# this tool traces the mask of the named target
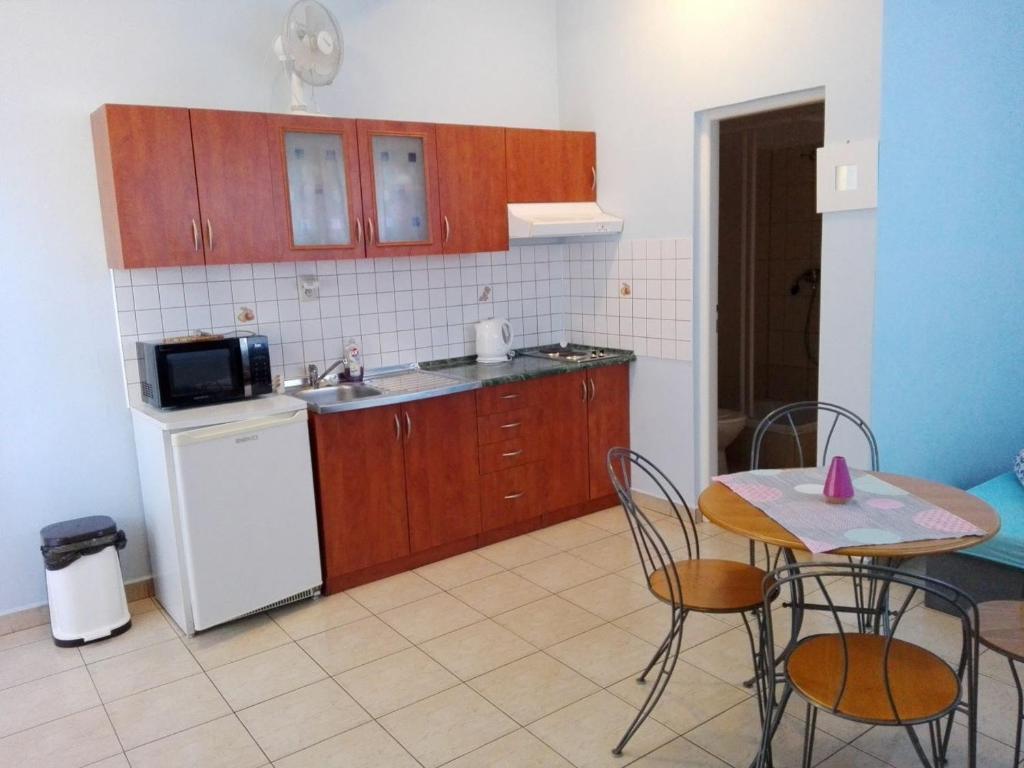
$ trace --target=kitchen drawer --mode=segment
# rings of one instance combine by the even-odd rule
[[[484,530],[492,530],[540,516],[543,512],[542,475],[543,464],[536,462],[484,475],[481,479],[482,505],[482,526]]]
[[[526,436],[480,446],[480,474],[484,474],[539,461],[542,457],[543,450],[540,446],[540,442]]]
[[[522,409],[484,416],[478,416],[478,439],[481,446],[514,439],[521,439],[532,440],[537,433],[537,428],[539,424],[539,415],[537,411],[532,409]]]
[[[488,415],[533,407],[537,389],[536,382],[517,382],[491,387],[486,387],[476,391],[478,415]]]

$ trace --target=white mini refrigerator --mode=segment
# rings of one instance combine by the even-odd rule
[[[166,413],[147,408],[133,410],[149,543],[157,598],[183,630],[190,634],[264,609],[316,594],[321,587],[321,570],[306,408],[302,401],[280,396],[263,400]]]

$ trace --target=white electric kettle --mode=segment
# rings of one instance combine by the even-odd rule
[[[478,322],[475,327],[476,333],[476,342],[477,362],[485,364],[504,363],[508,361],[512,349],[513,333],[510,323],[505,319],[494,318]]]

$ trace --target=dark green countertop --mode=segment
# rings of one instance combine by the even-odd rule
[[[476,362],[474,356],[437,360],[419,364],[422,370],[435,371],[469,381],[476,381],[485,387],[574,372],[578,370],[616,365],[627,364],[636,360],[635,354],[629,350],[616,350],[608,349],[609,356],[580,362],[557,360],[518,355],[508,362],[495,364],[481,364]]]

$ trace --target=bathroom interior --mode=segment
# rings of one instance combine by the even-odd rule
[[[824,144],[824,104],[820,102],[721,121],[719,151],[718,312],[718,469],[721,473],[749,468],[752,435],[759,421],[774,408],[787,403],[817,399],[821,247],[821,215],[815,211],[816,149]],[[814,457],[817,434],[816,420],[812,413],[796,421],[796,437],[788,423],[770,429],[762,446],[761,467],[800,465],[799,456]]]

